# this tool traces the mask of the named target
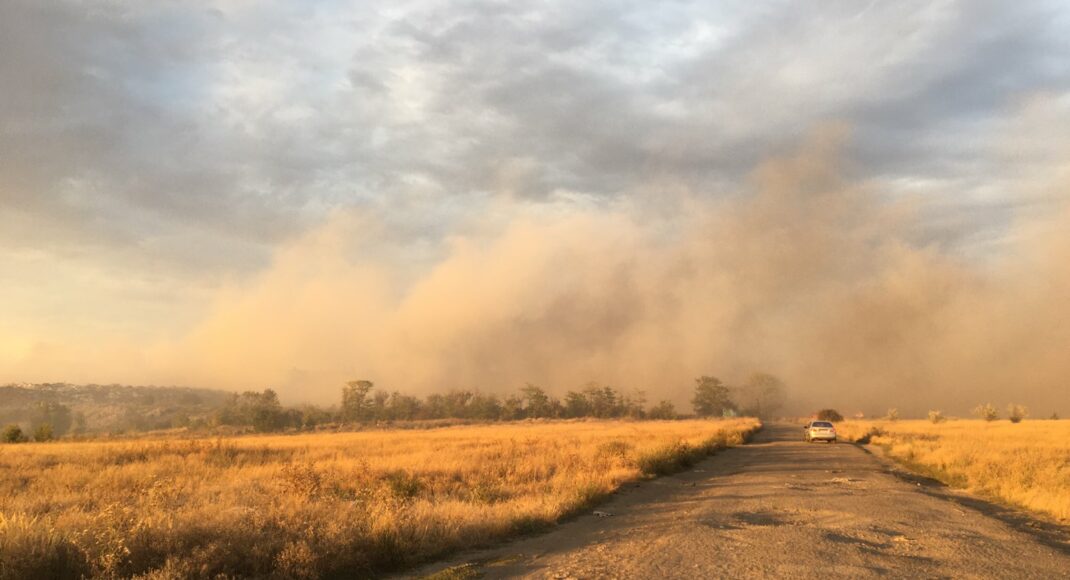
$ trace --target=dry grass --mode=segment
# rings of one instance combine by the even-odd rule
[[[596,502],[629,480],[673,470],[717,449],[742,442],[758,422],[744,419],[725,421],[633,422],[568,422],[471,426],[422,431],[395,431],[233,438],[213,441],[173,440],[31,444],[0,446],[0,578],[100,576],[149,578],[238,576],[311,577],[354,577],[399,569],[456,550],[547,526]]]
[[[1063,521],[1070,521],[1070,420],[1024,421],[1015,425],[1006,421],[954,420],[937,424],[926,421],[849,421],[838,425],[838,432],[845,440],[858,440],[870,432],[870,442],[886,447],[890,456],[918,471],[952,485],[1031,510],[1049,515]]]

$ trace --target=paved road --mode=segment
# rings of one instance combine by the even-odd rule
[[[906,474],[863,448],[847,444],[807,444],[801,441],[801,427],[771,424],[750,445],[722,452],[686,473],[633,485],[599,508],[611,516],[584,515],[548,533],[477,553],[419,571],[423,575],[468,562],[468,570],[489,578],[859,578],[883,576],[921,578],[1070,578],[1070,529],[1047,524]]]

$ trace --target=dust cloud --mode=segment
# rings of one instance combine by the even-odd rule
[[[759,369],[780,376],[790,388],[790,410],[802,412],[821,406],[873,413],[897,406],[904,415],[937,408],[962,415],[981,401],[1026,403],[1036,416],[1067,412],[1070,363],[1070,211],[1015,224],[1000,255],[982,261],[969,259],[940,244],[919,241],[920,210],[844,178],[839,162],[843,136],[833,130],[820,135],[797,153],[772,160],[755,170],[745,191],[726,199],[675,193],[604,204],[549,205],[505,200],[489,204],[487,215],[434,251],[410,252],[392,241],[389,227],[373,213],[339,212],[319,228],[277,252],[272,266],[254,280],[225,290],[204,322],[180,342],[158,348],[153,359],[178,383],[235,388],[277,388],[286,400],[335,401],[343,380],[366,377],[386,389],[419,394],[456,387],[504,393],[531,381],[559,394],[593,380],[647,392],[648,400],[669,398],[686,407],[695,375],[712,374],[732,383]]]

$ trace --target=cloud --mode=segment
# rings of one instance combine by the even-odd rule
[[[946,180],[962,175],[964,165],[988,178],[1005,171],[981,150],[1011,102],[1026,93],[1067,91],[1066,11],[1048,2],[1013,8],[989,2],[794,5],[654,6],[630,2],[506,4],[480,1],[443,5],[428,0],[386,5],[359,3],[220,2],[215,7],[21,2],[4,3],[0,47],[0,79],[7,88],[0,100],[0,190],[7,245],[24,244],[70,252],[88,245],[111,251],[144,244],[144,250],[117,254],[127,266],[246,272],[262,265],[271,247],[342,206],[441,213],[451,199],[499,193],[506,178],[512,195],[544,201],[561,189],[610,198],[633,195],[651,180],[672,181],[707,196],[734,190],[753,165],[797,142],[809,127],[833,117],[856,126],[857,169],[862,176]],[[189,256],[182,248],[195,239],[210,241],[219,251]],[[960,182],[957,198],[969,200],[979,185]]]

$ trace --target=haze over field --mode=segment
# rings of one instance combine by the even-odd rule
[[[1070,189],[1070,16],[1058,2],[1024,6],[979,2],[733,6],[719,11],[690,5],[431,3],[218,3],[212,8],[37,3],[26,0],[0,5],[0,362],[0,381],[172,383],[235,389],[272,387],[289,400],[334,401],[344,380],[369,377],[385,388],[421,393],[460,387],[504,392],[530,380],[558,393],[594,379],[683,403],[701,373],[736,381],[759,369],[787,382],[794,411],[816,408],[964,412],[981,401],[1024,403],[1041,415],[1070,412]]]

